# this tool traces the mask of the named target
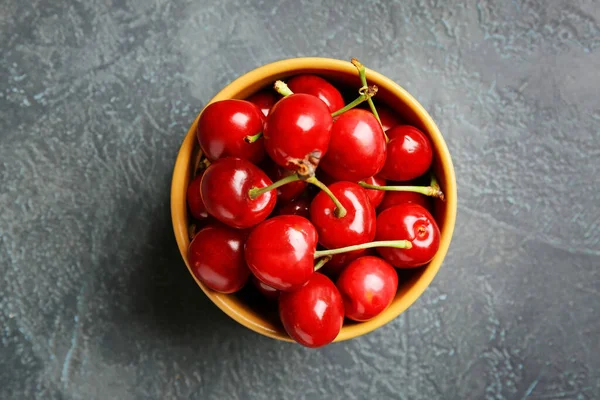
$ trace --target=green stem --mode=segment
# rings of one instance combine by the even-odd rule
[[[438,196],[441,200],[445,200],[445,198],[440,186],[434,173],[431,170],[430,175],[430,187],[431,187],[439,193],[439,196]]]
[[[268,192],[286,184],[289,183],[300,180],[302,178],[297,174],[292,174],[266,187],[260,188],[254,187],[249,190],[249,196],[251,200],[254,200],[264,193]]]
[[[325,256],[318,261],[314,268],[314,272],[318,270],[329,261],[330,261],[332,257],[330,256]]]
[[[434,186],[380,186],[368,184],[363,181],[357,183],[364,188],[374,190],[390,191],[405,192],[413,192],[420,193],[426,196],[435,197],[444,200],[444,195],[438,185]]]
[[[281,95],[285,97],[286,97],[293,94],[293,93],[289,87],[283,81],[279,80],[277,80],[274,84],[274,89]]]
[[[353,101],[342,108],[332,113],[332,117],[335,117],[355,107],[374,96],[377,92],[378,88],[374,85],[370,87],[364,86],[359,92],[360,96]]]
[[[249,135],[243,138],[245,142],[250,144],[255,142],[263,136],[263,134],[264,133],[260,132],[254,135]]]
[[[366,69],[362,63],[360,63],[358,59],[352,57],[351,63],[355,66],[358,71],[362,86],[366,86],[368,85],[366,77]],[[372,99],[367,99],[368,103],[371,110],[373,114],[383,128],[382,123]],[[384,131],[386,142],[390,141]]]
[[[378,247],[389,247],[401,249],[408,249],[412,248],[411,242],[407,240],[393,240],[391,241],[378,241],[356,245],[333,249],[316,251],[314,254],[314,258],[319,258],[325,256],[330,256],[343,253],[359,250]]]
[[[313,176],[306,179],[306,182],[310,183],[316,186],[325,192],[331,199],[334,203],[336,207],[334,211],[335,216],[339,218],[343,217],[347,214],[347,210],[344,207],[336,197],[327,186],[317,179],[317,178]]]

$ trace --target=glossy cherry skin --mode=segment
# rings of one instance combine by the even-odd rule
[[[293,93],[303,93],[315,96],[322,100],[328,107],[331,113],[332,113],[341,109],[345,106],[344,100],[339,90],[326,80],[316,75],[305,74],[296,76],[290,79],[287,83],[287,85]]]
[[[308,184],[304,181],[299,180],[294,182],[288,183],[279,187],[276,189],[278,202],[288,202],[298,197],[306,188]],[[295,173],[294,171],[281,167],[273,162],[271,162],[265,171],[272,181],[275,182],[280,180]]]
[[[201,181],[204,171],[197,175],[190,183],[187,190],[186,195],[187,202],[190,213],[192,217],[200,221],[208,219],[209,215],[207,211],[201,196]]]
[[[314,96],[300,93],[287,96],[274,105],[266,120],[264,130],[265,148],[271,159],[281,166],[295,171],[299,169],[300,164],[309,164],[314,168],[325,154],[328,149],[333,121],[329,110],[325,103]]]
[[[386,192],[381,190],[369,189],[363,188],[369,199],[373,207],[376,208],[380,205],[385,196]],[[373,176],[364,180],[365,183],[376,186],[385,186],[387,182],[386,180],[378,176]]]
[[[306,283],[312,275],[314,270],[314,256],[318,239],[316,230],[310,221],[305,218],[294,215],[274,216],[256,226],[249,236],[245,248],[245,258],[248,266],[253,274],[261,281],[277,290],[288,291],[297,289]]]
[[[341,273],[336,284],[343,298],[346,317],[355,321],[367,321],[382,313],[392,302],[398,289],[398,276],[392,265],[378,257],[365,256],[352,261]]]
[[[404,203],[387,209],[380,213],[377,219],[376,241],[399,240],[408,240],[413,244],[411,249],[401,249],[380,247],[376,249],[381,257],[397,268],[413,268],[422,266],[430,262],[438,250],[440,241],[440,231],[432,215],[424,208],[418,204]]]
[[[406,181],[414,179],[422,175],[427,172],[431,165],[433,156],[432,147],[428,138],[418,129],[412,126],[406,125],[399,125],[387,131],[387,135],[389,139],[387,146],[387,156],[385,164],[379,175],[386,179],[397,181]]]
[[[209,214],[225,224],[239,229],[243,229],[251,227],[266,219],[274,209],[276,202],[276,191],[269,191],[252,200],[249,194],[250,188],[261,188],[271,185],[271,181],[263,171],[248,161],[237,158],[229,157],[214,161],[205,171],[201,184],[201,195]]]
[[[241,289],[245,284],[250,276],[250,272],[245,262],[243,249],[247,234],[245,231],[234,229],[221,224],[216,224],[204,228],[198,232],[190,244],[188,250],[188,261],[193,274],[210,289],[223,293],[234,293]]]
[[[269,286],[264,283],[257,278],[253,274],[250,279],[256,288],[266,299],[271,300],[277,300],[281,292],[280,291]]]
[[[229,99],[216,102],[209,105],[204,109],[199,119],[197,127],[197,137],[201,148],[206,157],[211,161],[226,157],[236,157],[248,160],[255,164],[259,163],[264,157],[264,142],[262,138],[251,144],[244,141],[244,137],[257,134],[263,130],[264,116],[259,108],[250,101]]]
[[[269,112],[272,107],[279,99],[279,95],[272,90],[262,90],[250,96],[246,100],[254,104],[261,110],[265,117],[269,114]]]
[[[328,152],[321,161],[320,167],[335,179],[356,182],[378,174],[385,164],[386,156],[386,145],[384,133],[377,119],[368,111],[361,109],[352,109],[335,118],[331,133],[331,139]]]
[[[337,337],[342,328],[344,317],[344,307],[341,295],[333,282],[327,277],[320,273],[314,273],[308,282],[296,291],[280,293],[279,302],[279,312],[280,318],[287,333],[299,344],[312,348],[321,347],[330,343]]]
[[[308,196],[304,195],[295,199],[283,204],[278,207],[277,212],[278,215],[297,215],[309,219],[310,215],[309,208],[310,210],[311,198]]]
[[[352,182],[339,181],[328,187],[346,209],[347,213],[343,218],[336,217],[334,213],[335,205],[329,196],[323,190],[313,199],[310,209],[311,220],[319,234],[319,243],[328,249],[332,249],[369,242],[374,239],[376,231],[376,220],[375,211],[362,187]]]
[[[398,192],[390,191],[388,192],[382,192],[386,194],[385,195],[377,210],[378,212],[382,212],[384,210],[400,204],[411,203],[420,205],[429,211],[431,208],[431,198],[419,193],[411,192]]]

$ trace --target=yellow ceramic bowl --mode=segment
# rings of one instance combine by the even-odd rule
[[[450,154],[440,131],[426,110],[404,89],[386,77],[372,70],[367,70],[367,81],[380,87],[376,99],[393,109],[407,122],[421,129],[430,138],[434,148],[433,169],[446,196],[446,202],[437,201],[434,208],[434,214],[441,230],[441,238],[439,250],[429,265],[407,274],[401,273],[401,279],[398,293],[389,308],[372,320],[360,323],[346,322],[336,340],[341,341],[361,336],[378,328],[394,319],[409,307],[426,289],[438,271],[449,247],[454,228],[457,208],[457,199],[455,174]],[[210,102],[228,99],[243,99],[261,89],[272,85],[274,81],[302,73],[316,73],[336,83],[350,85],[358,90],[361,86],[356,69],[350,62],[325,58],[296,58],[276,62],[260,67],[238,78],[219,92]],[[186,204],[186,191],[199,151],[196,136],[197,117],[189,130],[180,149],[173,172],[171,195],[171,208],[173,227],[180,252],[189,270],[187,249],[190,242],[188,231],[189,222]],[[262,313],[251,305],[245,303],[235,295],[226,295],[211,291],[189,271],[203,291],[222,311],[241,324],[263,335],[286,341],[291,341],[275,315]]]

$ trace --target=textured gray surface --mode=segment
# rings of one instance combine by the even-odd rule
[[[596,0],[534,1],[357,1],[338,2],[222,0],[35,1],[7,0],[0,1],[0,335],[0,399],[273,399],[277,398],[522,399],[599,399],[600,387],[600,274],[600,199],[597,186],[600,169],[600,5]],[[459,216],[449,255],[434,283],[409,311],[385,327],[362,338],[316,351],[263,338],[235,324],[208,302],[189,277],[173,240],[169,212],[170,174],[180,142],[199,108],[227,82],[264,63],[303,54],[348,59],[353,56],[397,81],[417,97],[437,121],[453,155],[459,184]]]

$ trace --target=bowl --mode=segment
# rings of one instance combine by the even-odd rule
[[[433,170],[446,197],[445,202],[435,200],[434,215],[440,228],[441,234],[439,250],[428,266],[406,272],[399,270],[400,280],[399,290],[391,305],[374,319],[364,322],[345,322],[336,342],[352,339],[368,333],[382,326],[397,317],[419,298],[435,277],[448,251],[456,220],[457,200],[455,173],[450,154],[443,137],[432,118],[416,99],[400,86],[388,78],[372,70],[366,69],[368,83],[378,85],[379,91],[375,98],[397,112],[404,121],[421,129],[431,140],[434,150]],[[189,220],[186,202],[186,190],[200,152],[196,137],[196,128],[200,112],[189,130],[180,148],[173,171],[171,194],[171,208],[173,229],[180,252],[192,277],[212,302],[230,317],[242,325],[262,335],[284,341],[292,341],[277,318],[276,313],[268,313],[235,294],[228,295],[215,292],[208,288],[193,275],[187,257],[189,242]],[[357,71],[351,62],[326,58],[294,58],[275,62],[262,66],[239,77],[220,91],[209,103],[227,99],[243,99],[281,79],[302,73],[310,73],[322,76],[336,84],[347,85],[358,90],[361,86]]]

